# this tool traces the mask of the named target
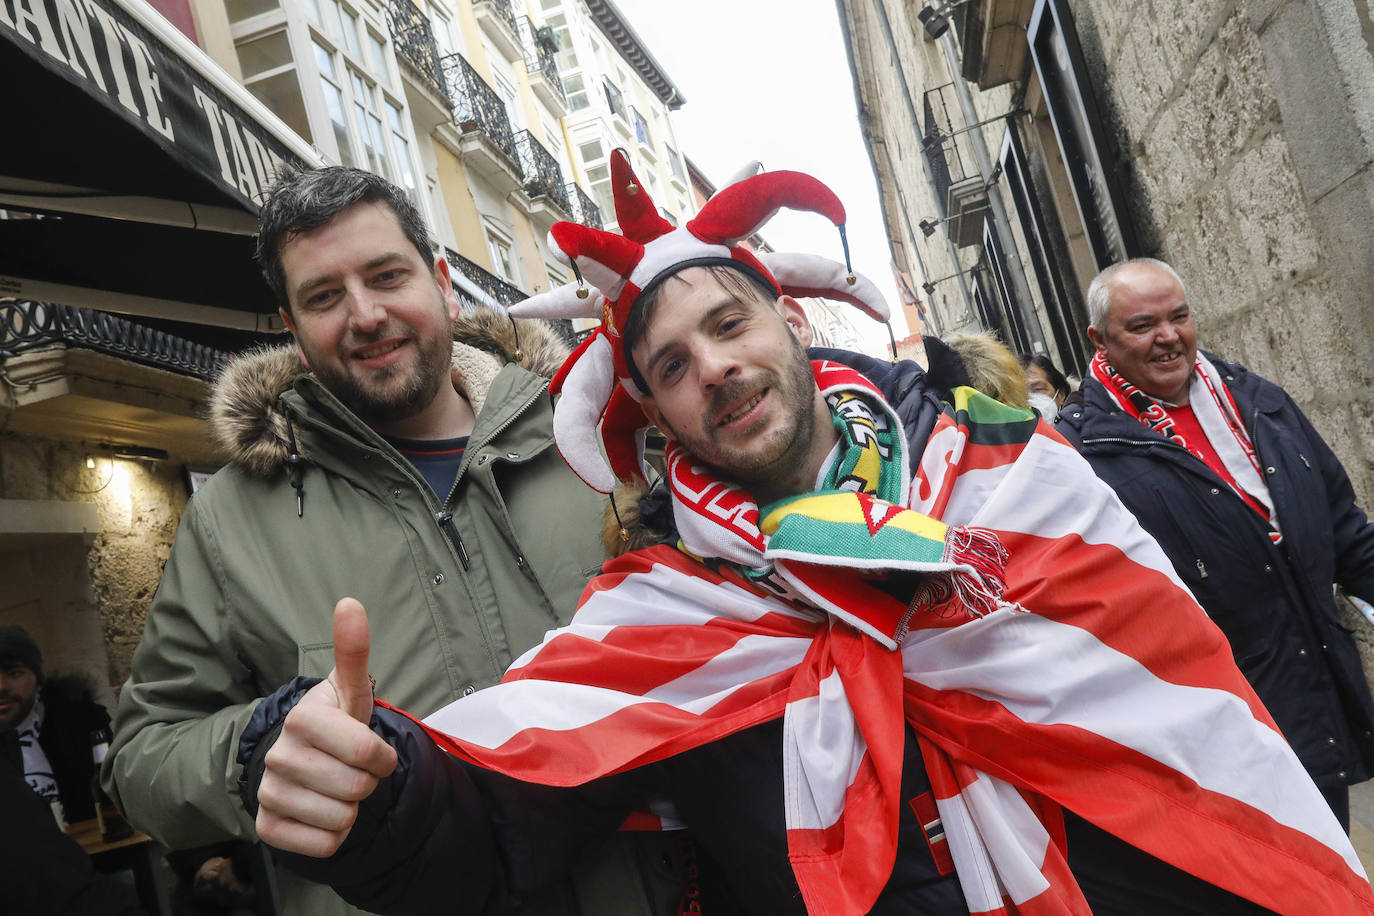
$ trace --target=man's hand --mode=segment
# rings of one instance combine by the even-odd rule
[[[265,771],[258,792],[259,809],[255,823],[260,839],[277,849],[324,858],[334,853],[346,838],[356,818],[359,801],[370,795],[380,781],[394,770],[397,760],[395,750],[368,728],[373,698],[368,669],[370,638],[365,610],[357,600],[345,597],[335,606],[333,622],[335,667],[326,680],[311,688],[286,718],[280,736],[265,757]]]

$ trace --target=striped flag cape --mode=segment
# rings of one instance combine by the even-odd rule
[[[903,622],[859,608],[875,591],[851,576],[850,611],[893,638],[892,648],[843,616],[818,609],[846,596],[826,581],[804,602],[785,581],[746,579],[733,564],[757,569],[766,539],[748,494],[711,476],[679,451],[670,450],[668,473],[683,550],[654,547],[613,559],[587,588],[574,620],[516,661],[500,685],[460,700],[425,720],[435,740],[452,754],[524,780],[568,787],[667,757],[782,716],[788,855],[810,913],[865,913],[878,897],[895,863],[904,728],[917,733],[957,876],[972,914],[1080,914],[1090,910],[1066,863],[1060,805],[1161,860],[1280,913],[1374,914],[1374,895],[1348,839],[1233,661],[1225,639],[1196,604],[1159,548],[1064,440],[1030,414],[960,388],[953,411],[940,419],[904,489],[906,507],[945,523],[992,529],[1008,553],[1002,606],[982,616],[916,613]],[[835,363],[814,364],[822,392],[850,388],[882,401],[863,377]]]

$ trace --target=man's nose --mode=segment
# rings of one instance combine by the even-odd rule
[[[718,348],[706,347],[697,356],[697,361],[700,383],[704,389],[711,389],[723,383],[739,372],[738,363],[729,354]]]
[[[386,311],[382,304],[380,294],[368,289],[358,289],[349,291],[350,307],[349,316],[350,322],[354,329],[364,331],[374,330],[386,320]]]

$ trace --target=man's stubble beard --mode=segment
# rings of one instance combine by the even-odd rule
[[[795,473],[809,452],[816,425],[813,410],[815,387],[814,373],[803,348],[792,339],[792,355],[781,379],[771,371],[763,380],[781,399],[783,408],[790,421],[776,432],[788,439],[776,452],[770,449],[749,453],[733,447],[721,447],[715,441],[713,431],[703,428],[696,434],[684,437],[679,431],[670,427],[667,432],[697,460],[712,468],[722,478],[753,488],[758,484],[770,485]],[[717,416],[721,408],[741,395],[759,387],[760,378],[730,382],[715,391],[707,412],[708,417]]]
[[[446,337],[436,337],[427,343],[412,336],[417,345],[418,358],[408,379],[399,388],[391,389],[376,383],[389,381],[407,367],[397,364],[370,374],[373,382],[347,372],[336,372],[333,366],[312,369],[320,383],[362,420],[369,425],[385,424],[407,419],[421,412],[433,402],[442,384],[449,383],[451,368],[451,341]],[[380,339],[394,335],[390,329],[384,329],[373,337]],[[344,354],[339,352],[339,360],[344,362]],[[355,348],[359,341],[351,341]]]

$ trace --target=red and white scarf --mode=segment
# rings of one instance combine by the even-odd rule
[[[617,558],[588,586],[574,620],[516,661],[501,684],[450,705],[425,721],[440,745],[463,758],[526,780],[567,787],[657,761],[779,716],[783,717],[785,809],[791,863],[810,913],[856,915],[870,909],[893,870],[897,844],[904,731],[911,726],[920,739],[950,857],[973,914],[1081,914],[1089,909],[1066,864],[1059,810],[1061,805],[1130,843],[1207,881],[1282,913],[1374,913],[1374,896],[1348,839],[1232,660],[1228,644],[1177,579],[1168,560],[1072,448],[1035,417],[960,388],[955,415],[940,419],[907,490],[906,506],[950,524],[992,528],[1008,552],[1005,606],[985,616],[915,614],[893,650],[835,616],[770,592],[741,578],[732,564],[756,562],[757,506],[723,481],[702,487],[701,470],[678,460],[669,469],[679,526],[688,532],[710,518],[722,531],[691,543],[731,562],[705,564],[669,547],[654,547]],[[847,382],[877,394],[857,375]]]
[[[1227,482],[1247,503],[1257,504],[1271,531],[1271,539],[1277,544],[1281,539],[1281,532],[1271,496],[1262,474],[1258,455],[1233,398],[1219,372],[1201,353],[1197,353],[1190,382],[1188,402],[1199,424],[1230,478]],[[1179,433],[1165,405],[1129,382],[1098,350],[1090,361],[1090,372],[1103,386],[1109,398],[1120,409],[1154,431],[1192,451],[1184,436]]]

